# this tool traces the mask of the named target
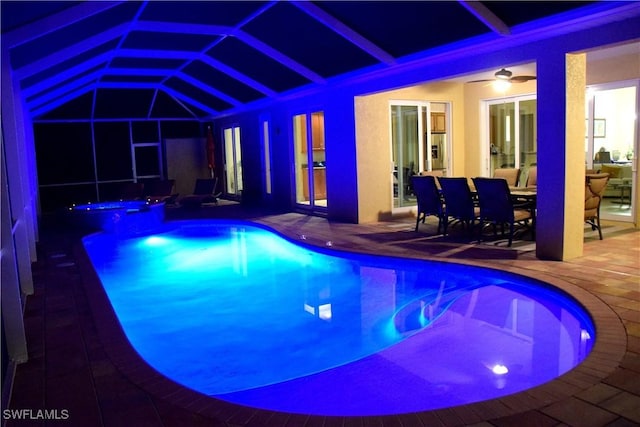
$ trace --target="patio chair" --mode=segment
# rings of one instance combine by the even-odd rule
[[[600,223],[600,207],[603,196],[606,189],[609,178],[609,173],[601,173],[599,174],[587,174],[585,184],[585,206],[584,219],[586,223],[590,224],[593,231],[598,230],[600,240],[603,239]]]
[[[526,180],[525,187],[537,187],[537,166],[530,166],[528,170],[527,178]]]
[[[467,178],[463,177],[442,177],[438,179],[440,183],[444,200],[444,227],[443,234],[446,236],[449,225],[458,222],[469,228],[469,233],[472,233],[475,222],[479,214],[479,210],[475,203]]]
[[[204,203],[217,203],[218,197],[220,194],[216,194],[215,191],[217,183],[217,178],[211,178],[207,179],[197,179],[195,184],[193,193],[180,199],[180,205],[189,208],[198,208]]]
[[[528,209],[526,206],[520,207],[515,207],[510,191],[508,183],[505,179],[495,178],[478,177],[473,179],[477,191],[480,211],[479,217],[480,225],[479,240],[481,240],[482,233],[485,223],[492,223],[494,235],[497,235],[497,225],[500,225],[502,234],[505,234],[505,225],[509,225],[508,244],[509,248],[512,244],[515,225],[518,223],[528,225],[529,221],[533,221],[533,216],[532,209]]]
[[[437,184],[437,179],[433,176],[423,176],[413,175],[411,179],[413,190],[417,198],[417,215],[415,229],[417,233],[420,221],[424,224],[427,216],[432,215],[438,218],[437,234],[439,234],[444,221],[444,215],[443,202]]]
[[[435,182],[439,190],[441,188],[439,183],[438,178],[444,176],[444,171],[442,170],[434,170],[428,171],[427,170],[420,172],[421,177],[422,176],[431,176],[436,177]]]
[[[520,168],[499,168],[494,170],[493,178],[504,178],[507,182],[509,187],[517,187],[520,174]]]

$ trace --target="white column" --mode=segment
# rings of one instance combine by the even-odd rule
[[[0,204],[1,208],[0,215],[0,242],[1,246],[0,257],[0,265],[1,271],[0,280],[2,297],[1,302],[2,317],[8,352],[10,360],[16,363],[26,362],[28,356],[22,311],[22,303],[16,253],[13,236],[7,180],[4,150],[4,135],[1,135],[0,148],[1,171],[0,182],[1,199]]]

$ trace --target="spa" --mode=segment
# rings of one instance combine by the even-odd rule
[[[5,426],[23,425],[16,414],[65,411],[68,426],[134,425],[335,426],[352,425],[521,425],[525,423],[604,426],[640,424],[640,293],[640,243],[637,169],[640,128],[640,2],[371,2],[197,1],[99,2],[0,2],[2,22],[2,407]],[[527,216],[501,220],[490,217],[481,183],[514,171],[506,190],[511,211]],[[472,219],[454,215],[447,182],[457,179],[470,189]],[[427,210],[417,183],[431,181],[441,210]],[[600,177],[607,186],[601,193],[590,184]]]

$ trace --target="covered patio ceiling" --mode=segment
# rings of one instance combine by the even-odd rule
[[[80,1],[37,2],[1,1],[3,67],[9,67],[27,111],[33,120],[57,119],[81,116],[93,118],[144,118],[177,117],[208,119],[245,110],[265,100],[286,98],[297,91],[321,88],[336,79],[393,69],[444,47],[510,37],[519,27],[552,17],[559,23],[565,18],[598,13],[625,3],[577,1],[458,1],[124,1],[120,2]]]

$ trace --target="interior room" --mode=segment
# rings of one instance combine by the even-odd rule
[[[640,145],[640,2],[322,1],[276,1],[262,2],[230,1],[58,2],[1,1],[2,133],[1,137],[2,401],[4,426],[19,426],[25,418],[47,425],[53,418],[77,426],[146,425],[221,425],[256,426],[368,424],[385,425],[631,425],[640,423],[640,310],[640,193],[637,168]],[[350,342],[384,344],[390,333],[402,343],[317,370],[311,375],[276,380],[242,390],[208,393],[177,379],[149,361],[135,345],[153,335],[169,338],[180,327],[128,329],[129,319],[167,319],[153,310],[152,295],[185,302],[167,311],[186,323],[208,317],[205,312],[187,308],[200,295],[227,297],[231,292],[212,278],[237,277],[240,293],[212,308],[258,306],[256,331],[281,343],[294,332],[278,332],[276,308],[316,326],[319,340],[345,334]],[[439,333],[466,322],[472,332],[525,344],[513,365],[475,363],[496,394],[434,408],[421,406],[429,397],[407,397],[403,385],[429,383],[440,396],[474,381],[463,368],[430,370],[416,363],[429,347],[423,331]],[[472,221],[446,216],[445,233],[438,214],[423,217],[414,178],[432,176],[434,185],[459,177],[469,186]],[[419,409],[334,415],[278,405],[321,399],[334,383],[350,379],[367,387],[341,390],[342,401],[390,402],[404,400]],[[507,170],[517,174],[506,188],[511,218],[485,223],[474,178],[495,178]],[[512,274],[523,280],[522,288],[539,286],[572,303],[565,307],[534,303],[545,294],[484,293]],[[508,388],[546,357],[541,342],[553,344],[552,378],[518,390]],[[143,251],[130,254],[132,278],[112,280],[109,269],[133,239]],[[143,299],[124,317],[107,283]],[[332,258],[312,281],[313,260],[337,253],[374,262],[354,265]],[[185,256],[171,249],[174,226],[199,245]],[[452,287],[449,274],[429,266],[461,266],[466,282]],[[561,312],[553,334],[545,334],[533,319]],[[251,323],[235,321],[224,331],[230,344],[247,345],[247,335],[226,333]],[[144,287],[152,275],[176,281],[175,288]],[[244,234],[254,226],[284,239],[284,249],[263,235]],[[279,364],[280,358],[257,357],[245,370]],[[516,202],[530,215],[514,235]],[[205,333],[177,340],[184,345],[216,340]],[[441,186],[434,190],[441,210],[453,207]],[[379,377],[359,378],[357,372],[381,372],[380,383],[395,386],[367,388]],[[330,360],[340,352],[318,344],[319,360]],[[356,335],[353,325],[366,326],[381,335]],[[177,290],[188,283],[201,288],[185,297]],[[234,277],[212,271],[225,260]],[[607,181],[601,195],[589,183],[599,178]],[[105,243],[102,253],[90,245],[90,235]],[[298,292],[282,303],[282,285]],[[249,261],[252,250],[269,259],[264,263]],[[181,366],[197,371],[204,357]],[[355,320],[341,324],[348,316],[345,306],[355,310]],[[177,350],[164,350],[166,361],[181,353]],[[203,271],[204,279],[196,284],[191,275]],[[228,236],[228,247],[211,239]],[[311,252],[294,254],[289,244]]]

